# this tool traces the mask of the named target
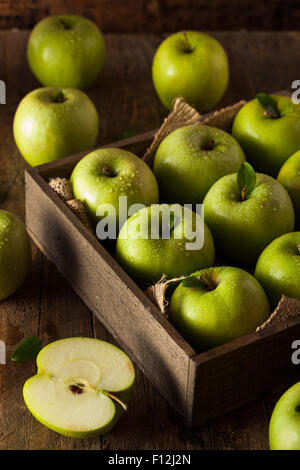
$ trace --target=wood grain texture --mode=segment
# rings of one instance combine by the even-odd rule
[[[104,32],[115,33],[162,33],[166,31],[175,31],[183,29],[218,30],[233,30],[237,29],[272,30],[297,29],[299,24],[300,16],[300,6],[298,0],[271,0],[264,2],[257,0],[187,0],[183,2],[179,0],[129,0],[125,2],[121,0],[75,0],[71,1],[61,0],[2,0],[0,4],[0,28],[5,29],[16,27],[21,29],[33,27],[37,21],[50,14],[73,13],[86,16],[94,20]]]
[[[128,415],[123,417],[118,426],[101,440],[79,441],[61,437],[37,423],[24,407],[21,390],[23,382],[34,372],[34,364],[13,364],[8,362],[6,366],[0,365],[0,449],[56,448],[71,449],[75,448],[148,449],[205,449],[216,448],[259,449],[267,447],[267,420],[262,399],[194,430],[187,429],[141,372],[137,371],[137,380]],[[95,102],[99,111],[101,126],[98,145],[116,141],[123,130],[132,130],[138,133],[159,127],[166,112],[156,97],[151,81],[150,65],[155,49],[161,40],[159,36],[107,35],[106,39],[108,54],[101,78],[88,93]],[[99,321],[94,319],[78,297],[69,288],[55,268],[35,249],[32,273],[20,292],[0,305],[0,339],[4,336],[8,342],[10,352],[23,337],[39,331],[39,324],[43,325],[43,340],[80,333],[112,340]],[[297,78],[295,64],[299,63],[300,47],[300,33],[218,33],[214,36],[221,41],[229,54],[231,73],[230,85],[221,105],[227,105],[243,97],[249,98],[259,91],[289,89],[292,80]],[[24,218],[24,202],[23,171],[26,166],[14,144],[11,129],[13,116],[18,102],[29,91],[38,86],[27,66],[25,52],[28,32],[0,32],[0,78],[7,82],[7,105],[0,105],[0,195],[1,207],[12,211]],[[275,400],[272,396],[267,402],[271,412]],[[15,8],[21,3],[15,0]]]

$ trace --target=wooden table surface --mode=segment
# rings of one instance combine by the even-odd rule
[[[72,336],[92,336],[114,342],[112,338],[84,304],[74,293],[53,265],[47,261],[37,248],[33,246],[33,268],[26,282],[16,295],[0,303],[0,340],[5,341],[7,348],[7,365],[0,365],[0,449],[150,449],[268,449],[268,420],[277,395],[269,395],[195,429],[187,429],[180,419],[138,369],[133,396],[128,413],[110,433],[98,439],[78,440],[64,437],[49,430],[37,422],[26,409],[22,397],[22,386],[26,379],[35,373],[36,366],[33,362],[14,364],[9,359],[9,355],[20,340],[29,335],[38,335],[44,344],[57,339]],[[100,115],[100,127],[99,145],[119,139],[123,131],[131,130],[137,133],[158,127],[166,115],[166,111],[158,101],[151,80],[151,63],[154,52],[162,38],[152,35],[106,35],[107,59],[99,81],[88,93],[96,105]],[[300,56],[300,33],[250,33],[242,32],[213,33],[223,44],[229,55],[231,75],[230,84],[225,97],[220,105],[229,104],[241,98],[252,98],[256,92],[290,89],[292,81],[300,78],[297,74]],[[7,105],[0,105],[0,194],[1,208],[11,211],[24,219],[24,189],[23,176],[26,165],[13,142],[12,123],[17,104],[26,93],[38,86],[28,67],[26,59],[26,45],[28,31],[0,31],[0,79],[5,80],[7,88]]]

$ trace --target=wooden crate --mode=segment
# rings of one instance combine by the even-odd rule
[[[111,333],[153,384],[184,419],[189,426],[197,425],[235,408],[276,387],[287,385],[299,379],[299,367],[292,364],[291,357],[293,351],[291,347],[293,341],[300,338],[300,320],[291,320],[262,334],[253,333],[198,355],[120,266],[114,258],[76,217],[69,208],[48,185],[49,178],[60,176],[69,177],[75,165],[88,151],[77,155],[30,169],[25,174],[27,228],[32,238],[48,259],[52,261],[77,293]],[[125,148],[141,156],[152,140],[155,132],[150,132],[105,146]]]

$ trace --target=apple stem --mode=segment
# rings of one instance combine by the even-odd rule
[[[192,49],[188,40],[188,38],[186,32],[183,32],[183,34],[185,45],[185,51],[187,52],[191,52],[192,50]]]
[[[73,29],[68,25],[67,25],[65,21],[63,20],[65,19],[60,18],[60,20],[59,20],[65,30]]]
[[[216,285],[213,280],[208,276],[204,274],[200,275],[202,276],[198,276],[198,278],[203,284],[207,286],[209,290],[214,290],[216,286]]]
[[[105,394],[112,399],[119,403],[126,412],[128,410],[128,406],[117,397],[111,393],[106,391],[104,391]]]
[[[111,170],[105,165],[102,169],[102,173],[103,172],[105,176],[109,177],[113,177],[115,176]]]
[[[65,97],[63,92],[61,91],[59,91],[56,95],[53,100],[53,102],[58,103],[63,103],[65,101]]]
[[[244,188],[246,187],[242,188],[241,193],[241,198],[243,202],[245,200],[246,192],[246,188]]]

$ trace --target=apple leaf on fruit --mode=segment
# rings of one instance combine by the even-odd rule
[[[202,281],[200,277],[190,276],[183,280],[181,284],[183,287],[196,288],[206,289],[208,288],[206,284]]]
[[[36,358],[42,347],[42,344],[40,339],[34,336],[31,336],[24,339],[13,352],[11,355],[11,360],[14,362],[23,362],[31,360]]]
[[[249,163],[245,162],[240,166],[240,167],[237,174],[237,183],[239,192],[243,201],[250,196],[256,185],[256,174],[253,168]]]
[[[256,97],[260,103],[261,105],[265,110],[268,115],[273,118],[280,118],[281,116],[276,100],[271,96],[265,93],[258,93]]]

